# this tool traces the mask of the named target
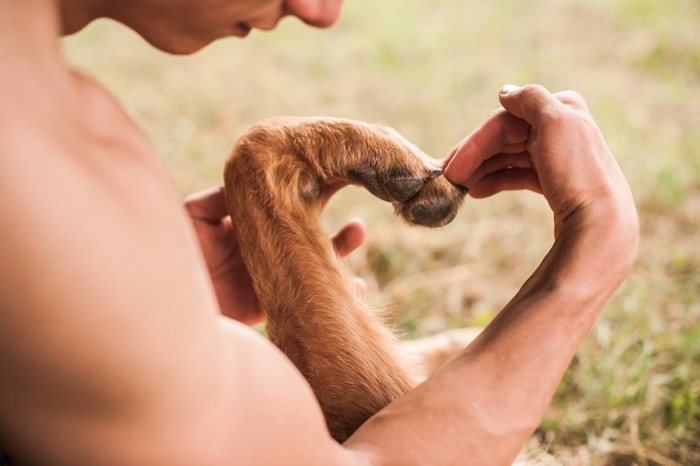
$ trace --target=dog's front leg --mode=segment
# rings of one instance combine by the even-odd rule
[[[355,297],[348,279],[336,259],[331,244],[317,224],[324,186],[334,183],[361,183],[378,197],[393,203],[398,213],[411,223],[435,226],[451,221],[464,194],[441,177],[437,166],[391,130],[346,120],[324,119],[285,119],[266,122],[254,127],[240,138],[227,162],[225,173],[227,203],[245,262],[253,279],[255,290],[268,318],[267,330],[270,338],[294,363],[310,384],[322,408],[331,434],[339,441],[346,439],[368,418],[412,387],[413,381],[396,355],[393,335],[367,306]]]

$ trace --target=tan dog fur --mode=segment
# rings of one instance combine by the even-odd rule
[[[226,198],[244,260],[252,277],[256,293],[266,314],[268,337],[288,356],[309,382],[322,408],[331,434],[339,441],[345,440],[368,418],[411,388],[415,383],[397,354],[395,338],[370,308],[354,295],[350,278],[344,271],[326,235],[316,223],[329,192],[344,184],[362,184],[377,196],[393,204],[397,213],[412,225],[440,226],[452,220],[465,194],[463,190],[451,184],[442,176],[437,162],[423,153],[392,129],[355,121],[329,118],[278,118],[255,124],[238,139],[225,166]]]

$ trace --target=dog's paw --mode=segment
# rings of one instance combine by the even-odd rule
[[[449,223],[455,216],[467,192],[466,188],[453,185],[442,175],[443,171],[438,167],[436,162],[392,130],[386,132],[386,139],[383,145],[384,150],[381,156],[365,157],[362,165],[349,169],[348,173],[352,182],[362,185],[378,198],[392,203],[397,213],[411,224],[436,227]]]
[[[453,220],[467,192],[466,188],[459,186],[452,185],[443,175],[428,181],[417,195],[401,205],[394,205],[398,213],[409,223],[431,227],[437,227],[445,225]]]
[[[442,174],[442,170],[435,168],[430,171],[422,177],[416,177],[422,174],[401,173],[397,169],[392,173],[388,173],[384,176],[380,177],[376,169],[372,166],[366,165],[358,168],[350,169],[349,174],[358,182],[363,185],[373,194],[377,197],[389,202],[407,202],[418,194],[424,187],[426,182]]]
[[[398,212],[408,223],[432,227],[442,226],[450,222],[454,217],[466,193],[466,188],[452,185],[442,175],[442,170],[437,168],[427,169],[422,173],[407,173],[401,170],[390,170],[382,176],[373,166],[363,166],[349,171],[350,176],[357,182],[367,188],[372,194],[381,199],[392,203]]]

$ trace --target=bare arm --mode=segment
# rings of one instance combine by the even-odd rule
[[[629,259],[608,255],[608,259],[624,259],[619,265],[608,267],[610,262],[591,263],[585,256],[599,256],[601,247],[620,247],[609,239],[591,234],[588,238],[559,239],[545,261],[517,295],[470,346],[421,386],[371,419],[347,442],[347,446],[374,451],[380,464],[450,464],[491,465],[510,464],[539,423],[561,378],[577,348],[629,266]],[[591,287],[591,278],[603,270],[609,283]],[[590,263],[590,270],[579,266],[581,261]],[[572,247],[572,241],[581,241]]]
[[[7,222],[0,238],[0,443],[21,465],[159,465],[282,464],[285,457],[299,464],[342,464],[347,453],[331,440],[310,388],[285,357],[252,330],[221,316],[192,228],[166,176],[147,143],[109,96],[93,83],[59,70],[46,82],[66,84],[59,94],[52,89],[31,88],[24,94],[18,86],[12,92],[23,107],[11,106],[15,113],[0,115],[13,125],[0,141],[0,213]]]
[[[429,380],[373,418],[348,441],[349,446],[373,451],[381,464],[510,464],[538,424],[576,349],[633,264],[639,234],[636,212],[629,188],[579,95],[570,92],[555,96],[535,85],[500,95],[506,111],[498,113],[456,147],[445,170],[448,177],[469,187],[473,196],[483,197],[505,189],[527,188],[544,193],[555,215],[555,243],[543,262],[510,303],[466,350]]]
[[[0,216],[6,221],[0,239],[0,443],[22,464],[80,465],[371,464],[489,464],[509,462],[537,423],[575,348],[630,265],[636,243],[636,217],[626,184],[580,100],[563,95],[557,100],[536,87],[503,96],[503,104],[514,119],[500,114],[459,146],[445,172],[454,181],[467,185],[475,197],[513,187],[540,190],[551,203],[557,226],[555,247],[535,275],[481,337],[445,369],[370,420],[342,447],[330,439],[311,389],[286,358],[253,331],[220,316],[212,286],[191,227],[151,149],[114,102],[95,85],[66,72],[55,48],[59,25],[56,1],[2,2],[0,51],[5,65],[0,76]]]
[[[10,221],[0,239],[0,443],[23,464],[82,465],[241,464],[372,464],[479,463],[480,454],[502,447],[500,459],[507,461],[534,427],[572,353],[626,267],[605,269],[612,281],[598,279],[600,263],[589,260],[593,241],[610,253],[618,245],[586,222],[559,237],[552,253],[538,273],[484,335],[452,365],[368,422],[343,448],[329,438],[319,408],[308,385],[284,356],[252,331],[221,317],[193,232],[150,148],[111,99],[95,86],[54,67],[22,70],[14,62],[12,70],[28,71],[1,87],[13,96],[2,115],[3,126],[0,213]],[[42,76],[33,87],[19,93],[24,76]],[[584,277],[596,299],[574,285]],[[545,369],[541,356],[553,347],[557,349]],[[625,212],[626,203],[618,201],[613,212]],[[552,339],[532,338],[536,328]],[[531,409],[522,410],[522,397],[532,402]],[[35,55],[19,52],[18,61]],[[513,405],[522,416],[513,420]],[[533,380],[532,368],[543,374]],[[562,300],[569,308],[558,313]]]

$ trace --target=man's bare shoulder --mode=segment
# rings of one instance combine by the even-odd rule
[[[63,95],[48,92],[41,105],[30,104],[25,108],[15,107],[16,116],[2,129],[4,137],[0,137],[0,212],[7,221],[4,234],[0,239],[0,251],[13,260],[1,261],[8,280],[0,289],[4,300],[16,295],[22,300],[5,309],[20,307],[42,314],[49,308],[77,314],[99,309],[104,313],[137,312],[139,298],[174,295],[191,291],[203,299],[199,309],[216,307],[203,284],[206,272],[201,265],[196,243],[183,216],[178,197],[149,146],[109,95],[98,86],[79,76],[71,75],[71,84]],[[191,282],[184,288],[169,287],[161,271],[175,261],[179,267],[170,269],[169,280]],[[77,283],[82,289],[78,296],[73,296]],[[110,290],[121,290],[120,300]]]
[[[203,381],[206,371],[201,364],[182,365],[182,348],[191,345],[190,358],[211,353],[216,305],[194,240],[177,198],[148,145],[108,95],[95,85],[72,76],[67,92],[58,95],[39,88],[24,108],[15,104],[11,115],[3,111],[0,139],[0,214],[5,221],[0,242],[0,370],[7,375],[0,384],[0,398],[4,406],[14,406],[0,417],[0,424],[23,426],[39,437],[47,422],[74,422],[79,418],[102,423],[100,412],[154,397],[164,381],[182,377]],[[59,421],[64,405],[72,405],[71,414]],[[32,415],[33,406],[44,406],[43,413]],[[170,390],[171,401],[179,390]],[[43,374],[36,380],[30,374]]]
[[[0,370],[7,375],[0,384],[0,402],[14,408],[0,414],[0,425],[13,425],[18,438],[53,438],[43,450],[67,456],[60,445],[73,445],[78,437],[84,444],[79,462],[109,455],[118,464],[162,464],[168,455],[182,454],[166,464],[175,464],[184,457],[205,459],[197,464],[278,464],[285,458],[288,464],[348,464],[349,453],[330,440],[319,408],[308,385],[281,352],[247,328],[221,318],[197,244],[179,200],[150,147],[109,95],[88,80],[76,77],[83,96],[75,105],[58,110],[30,109],[15,121],[9,138],[0,138],[0,215],[7,220],[0,242]],[[57,425],[71,426],[63,437],[55,434]],[[274,439],[275,448],[265,448],[266,439]],[[33,382],[30,374],[45,374]]]

